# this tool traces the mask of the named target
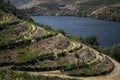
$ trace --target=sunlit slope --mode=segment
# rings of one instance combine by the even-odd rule
[[[18,1],[14,1],[14,4],[12,0],[8,0],[12,3],[10,4],[16,5],[16,3],[20,4],[22,5],[18,6],[18,8],[23,10],[26,14],[31,15],[67,15],[82,16],[94,18],[106,20],[115,21],[120,21],[120,1],[118,0],[32,0],[27,2],[23,4],[21,4],[23,1],[24,0],[19,0],[20,2],[18,3]]]
[[[120,66],[117,62],[103,54],[88,46],[84,44],[79,40],[72,37],[70,37],[66,36],[64,32],[61,30],[54,30],[52,29],[48,26],[41,25],[33,22],[29,17],[23,16],[25,18],[19,17],[23,14],[21,13],[17,12],[14,15],[13,7],[9,4],[5,4],[5,3],[1,1],[2,5],[5,5],[10,6],[5,8],[5,11],[1,6],[0,9],[0,68],[1,70],[13,71],[19,73],[24,72],[24,71],[30,74],[47,76],[48,75],[53,76],[57,76],[66,78],[70,78],[85,79],[86,76],[90,78],[90,76],[96,77],[96,80],[98,75],[100,76],[103,75],[105,76],[111,74],[113,75],[113,80],[117,80],[114,76],[118,78],[120,77],[119,74]],[[1,74],[2,76],[2,71],[1,72],[0,76]],[[21,14],[19,15],[15,15],[17,14]],[[8,8],[11,7],[12,9]],[[7,75],[7,71],[6,74],[4,75]]]

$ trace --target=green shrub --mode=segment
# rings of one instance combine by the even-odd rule
[[[113,71],[114,67],[114,63],[111,67],[111,68],[107,70],[108,69],[104,70],[101,70],[97,69],[99,70],[94,70],[94,67],[92,70],[90,67],[91,65],[86,64],[82,64],[81,67],[77,66],[78,65],[73,65],[72,69],[71,67],[70,67],[65,70],[64,69],[64,73],[68,74],[66,75],[75,76],[82,76],[86,77],[95,76],[104,75],[109,73]],[[93,65],[93,64],[92,63],[92,65]]]
[[[88,36],[84,39],[85,43],[93,46],[99,46],[99,43],[97,41],[97,37],[95,35],[92,35]]]
[[[48,34],[43,36],[37,37],[35,39],[36,41],[40,41],[38,40],[49,38],[57,35],[57,33],[53,34]]]
[[[79,36],[73,35],[68,36],[69,39],[76,41],[82,41],[82,38],[77,37]]]
[[[4,62],[0,63],[0,67],[6,66],[13,65],[13,64],[12,60],[11,62]]]
[[[120,62],[120,44],[116,44],[118,45],[115,45],[110,48],[105,48],[101,50],[101,52],[107,55],[108,55],[113,58],[119,62]]]
[[[4,29],[6,26],[10,26],[18,24],[20,21],[15,21],[17,22],[10,23],[6,23],[0,24],[0,31]]]
[[[14,65],[19,65],[20,66],[21,65],[34,64],[38,61],[49,60],[54,60],[55,58],[54,53],[47,53],[42,55],[41,55],[34,58],[29,59],[28,61],[16,62],[15,61]]]
[[[54,77],[50,76],[52,77],[48,76],[36,75],[31,75],[25,72],[21,73],[17,73],[13,71],[3,70],[1,70],[0,73],[0,80],[76,80],[76,79],[62,78],[57,77],[53,76]]]
[[[79,68],[88,68],[90,66],[88,64],[84,63],[79,63],[77,64],[72,64],[67,66],[62,69],[65,71],[69,71]]]
[[[62,52],[56,55],[59,57],[65,57],[67,54],[67,52],[63,52],[65,51]]]
[[[30,39],[26,40],[24,38],[24,40],[16,42],[14,41],[9,42],[8,44],[0,45],[0,49],[12,49],[18,46],[25,45],[27,45],[31,43],[31,40]]]
[[[58,33],[63,33],[61,34],[66,35],[66,33],[61,29],[56,29],[55,31]]]

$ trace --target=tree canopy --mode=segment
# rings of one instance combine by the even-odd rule
[[[112,47],[110,48],[105,48],[101,51],[104,53],[112,57],[118,61],[120,62],[120,44],[117,44]]]
[[[87,44],[95,46],[99,46],[99,44],[97,40],[97,37],[94,35],[89,35],[91,36],[87,36],[84,40],[86,44],[87,42]]]

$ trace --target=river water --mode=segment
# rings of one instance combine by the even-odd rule
[[[32,19],[36,22],[41,24],[48,25],[55,29],[61,29],[65,31],[68,35],[73,34],[74,34],[80,37],[86,37],[86,36],[94,34],[96,37],[97,35],[98,42],[100,43],[100,47],[110,47],[115,44],[120,44],[120,22],[113,22],[100,20],[88,18],[79,17],[67,16],[31,16]]]

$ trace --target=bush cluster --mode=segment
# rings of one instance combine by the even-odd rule
[[[62,69],[65,71],[70,71],[76,69],[84,68],[88,68],[90,66],[88,64],[81,62],[83,63],[73,64],[69,65],[71,66],[67,66]]]
[[[0,49],[4,49],[2,50],[7,49],[11,49],[21,45],[27,45],[31,43],[31,40],[30,39],[24,40],[26,39],[19,41],[18,42],[12,41],[10,41],[10,42],[6,44],[0,45]]]
[[[50,34],[38,37],[35,38],[36,41],[40,41],[38,40],[49,38],[54,36],[58,34],[56,33],[54,34]]]
[[[15,21],[17,22],[9,23],[0,24],[0,31],[6,27],[6,26],[10,26],[15,25],[19,23],[19,21]]]
[[[35,75],[31,75],[27,73],[23,72],[25,73],[18,73],[11,71],[1,70],[0,73],[0,80],[76,80],[76,79],[62,78],[57,77],[53,76],[53,77],[48,76],[44,76],[38,75],[40,76]]]
[[[109,48],[105,48],[101,49],[101,52],[107,55],[108,55],[113,58],[119,62],[120,62],[120,44],[116,44],[118,45],[114,45],[113,47]]]
[[[0,62],[0,67],[6,66],[13,65],[14,62],[10,61],[12,62]]]
[[[110,68],[112,69],[104,71],[98,70],[92,70],[88,68],[89,69],[84,68],[78,71],[79,70],[76,70],[66,71],[67,74],[71,76],[82,76],[86,77],[95,76],[104,75],[109,73],[115,68]]]
[[[34,64],[39,61],[48,60],[54,60],[55,58],[55,57],[53,53],[48,53],[41,55],[34,58],[29,59],[28,61],[22,62],[15,62],[14,65],[19,65],[20,66],[21,65]]]
[[[56,55],[59,57],[65,57],[67,54],[68,53],[64,51],[58,54]]]

